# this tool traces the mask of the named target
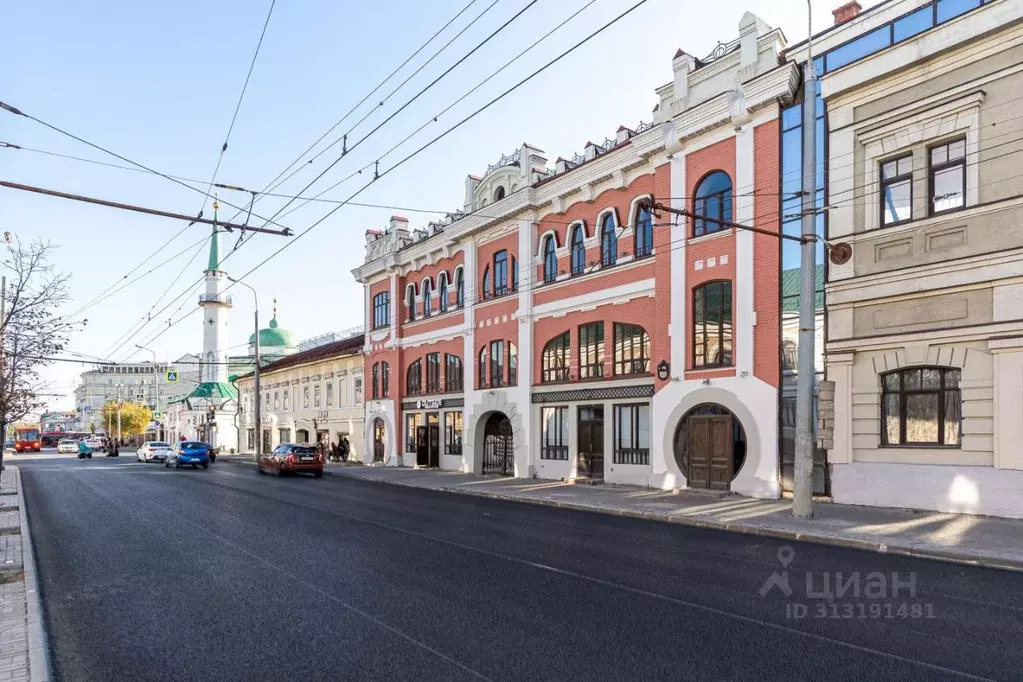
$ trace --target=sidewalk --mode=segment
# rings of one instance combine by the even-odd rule
[[[815,504],[815,519],[803,520],[792,518],[789,500],[766,501],[731,495],[719,496],[694,491],[670,492],[630,486],[569,484],[559,481],[481,476],[445,471],[329,464],[329,474],[405,486],[681,524],[756,535],[856,548],[865,550],[1018,571],[1023,571],[1023,521],[922,511],[865,507],[824,503]]]
[[[49,679],[46,649],[38,591],[38,587],[18,467],[8,464],[0,474],[0,680],[7,682],[44,682]]]

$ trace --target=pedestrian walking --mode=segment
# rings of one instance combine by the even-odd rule
[[[339,452],[342,462],[347,463],[350,450],[350,443],[347,436],[342,436],[339,445]]]
[[[330,445],[330,450],[329,459],[336,461],[340,461],[340,454],[339,447],[337,442],[332,441]]]

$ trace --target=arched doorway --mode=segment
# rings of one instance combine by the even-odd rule
[[[679,422],[674,439],[674,454],[678,465],[686,477],[689,487],[722,490],[728,490],[732,481],[744,464],[746,455],[746,435],[742,424],[728,409],[718,404],[706,403],[697,406],[687,412]]]
[[[386,431],[384,423],[382,419],[376,418],[372,424],[373,444],[373,462],[378,463],[383,462],[385,457],[385,449],[386,445],[385,441],[386,435]]]
[[[494,473],[509,476],[514,474],[514,458],[512,426],[510,420],[504,413],[497,412],[490,415],[484,427],[484,446],[482,474]]]

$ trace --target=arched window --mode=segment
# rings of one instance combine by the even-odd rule
[[[479,350],[478,361],[477,384],[480,389],[486,388],[488,372],[489,372],[488,361],[487,346],[485,345]]]
[[[732,302],[730,281],[720,280],[706,283],[693,289],[693,326],[694,368],[721,366],[728,366],[732,364]]]
[[[490,298],[490,271],[488,265],[484,270],[482,280],[482,294],[481,299],[486,300]]]
[[[557,277],[557,266],[556,243],[553,235],[548,235],[545,239],[544,243],[543,254],[544,272],[543,279],[544,283],[550,283],[555,281]]]
[[[464,282],[463,269],[459,268],[456,272],[456,305],[459,309],[464,306]]]
[[[512,342],[508,340],[508,386],[517,386],[517,350],[516,345]]]
[[[381,398],[387,398],[389,394],[389,363],[385,361],[381,363]]]
[[[504,385],[504,340],[495,340],[490,343],[490,387],[495,388]]]
[[[371,395],[373,400],[380,399],[380,363],[374,363],[372,367],[372,374]]]
[[[693,230],[693,238],[730,228],[716,221],[721,220],[732,221],[732,184],[729,176],[721,170],[712,172],[701,180],[696,189],[693,209],[695,216]],[[706,220],[711,217],[716,220]]]
[[[448,277],[446,272],[441,272],[438,277],[439,312],[443,313],[448,311]]]
[[[604,217],[601,224],[601,261],[603,267],[612,266],[616,264],[618,255],[617,242],[617,229],[613,212],[608,212]]]
[[[542,367],[541,382],[565,381],[569,379],[570,359],[570,332],[566,332],[548,341],[542,352]]]
[[[517,292],[519,283],[519,277],[516,257],[512,255],[511,260],[511,292]]]
[[[509,259],[507,250],[502,249],[496,252],[493,257],[494,271],[494,297],[505,295],[508,291],[508,281],[509,283],[508,273]]]
[[[583,274],[586,266],[585,237],[585,231],[584,226],[580,224],[575,226],[572,233],[571,242],[571,273],[573,276]]]
[[[499,186],[494,190],[493,200],[498,201],[505,198],[505,189],[503,186]]]
[[[639,325],[620,323],[614,323],[614,375],[650,374],[650,339],[645,330]]]
[[[406,297],[406,303],[408,310],[408,321],[414,321],[416,318],[416,288],[414,283],[407,286]]]
[[[463,389],[463,373],[461,360],[457,355],[445,354],[445,390],[449,392],[461,392]]]
[[[882,446],[921,445],[950,446],[961,446],[962,401],[960,389],[960,369],[941,367],[915,367],[886,373],[881,376],[882,392]]]
[[[650,256],[653,250],[653,228],[651,212],[645,204],[641,204],[637,209],[634,219],[634,252],[635,258],[639,258]]]
[[[410,396],[418,395],[422,393],[422,380],[421,361],[418,359],[408,366],[406,378],[406,394]]]
[[[385,291],[375,295],[373,299],[373,329],[377,329],[388,326],[390,322],[390,312],[389,308],[390,300],[390,292]]]
[[[432,310],[432,285],[431,281],[428,277],[423,283],[422,289],[423,305],[423,316],[427,317],[431,316]]]

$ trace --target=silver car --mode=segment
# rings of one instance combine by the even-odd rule
[[[165,462],[170,454],[172,448],[169,443],[160,441],[150,441],[142,444],[137,451],[137,458],[139,462],[145,462],[158,461]]]

